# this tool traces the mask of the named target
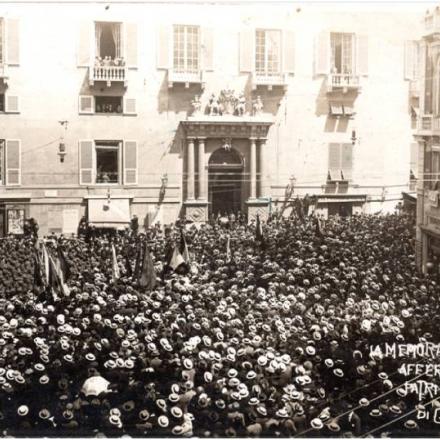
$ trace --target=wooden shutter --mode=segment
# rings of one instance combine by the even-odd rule
[[[315,40],[314,71],[315,75],[326,75],[330,73],[330,32],[323,31],[318,34]]]
[[[283,71],[286,73],[293,74],[295,69],[295,35],[293,31],[289,30],[283,30]]]
[[[157,43],[156,47],[157,53],[157,69],[169,69],[171,64],[170,61],[171,50],[172,34],[172,27],[167,25],[160,25],[158,29],[157,36]]]
[[[21,185],[21,140],[10,140],[6,139],[6,160],[5,158],[6,165],[6,185]]]
[[[202,46],[203,66],[204,71],[214,71],[214,46],[213,29],[208,27],[202,27]]]
[[[255,56],[255,42],[256,36],[255,29],[247,28],[240,31],[239,62],[239,66],[240,72],[254,72]]]
[[[368,75],[368,37],[365,35],[356,35],[356,74],[364,76]]]
[[[19,113],[19,98],[20,97],[7,94],[5,94],[5,112],[8,113]]]
[[[137,147],[137,141],[124,141],[124,185],[136,185],[138,181],[138,170]]]
[[[134,98],[124,97],[123,100],[123,113],[127,115],[136,115],[137,111],[136,110],[136,99]]]
[[[125,35],[124,41],[125,47],[125,52],[124,56],[126,63],[127,68],[136,68],[138,64],[138,32],[136,23],[124,23]]]
[[[418,142],[412,142],[410,146],[410,169],[416,178],[418,177],[418,153],[419,147]]]
[[[329,153],[328,166],[331,180],[340,180],[341,176],[341,145],[338,143],[329,143]]]
[[[422,40],[419,44],[419,76],[421,79],[420,83],[419,104],[420,113],[425,115],[425,75],[426,53],[426,43]]]
[[[92,46],[92,23],[88,21],[80,22],[79,30],[79,34],[77,52],[77,63],[78,67],[89,67],[91,64],[91,58],[92,54],[91,50]]]
[[[95,107],[94,102],[94,96],[90,95],[80,95],[79,98],[79,113],[82,114],[93,114],[94,112]]]
[[[423,181],[425,174],[425,162],[426,158],[425,156],[427,153],[425,151],[423,142],[420,142],[418,148],[418,173],[417,178],[421,179]]]
[[[345,144],[341,144],[341,169],[345,180],[352,180],[353,158],[353,145],[350,143],[343,143]]]
[[[80,175],[79,177],[80,181],[80,185],[90,185],[94,183],[94,140],[79,140],[79,153]]]
[[[7,47],[6,51],[7,57],[7,64],[12,65],[19,65],[20,52],[19,33],[20,35],[19,26],[19,19],[8,19],[6,22],[6,31],[7,35],[6,39]]]

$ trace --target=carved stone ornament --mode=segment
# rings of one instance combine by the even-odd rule
[[[229,89],[225,89],[220,92],[219,102],[221,107],[220,106],[221,114],[224,115],[230,115],[234,114],[235,109],[237,101],[234,90]]]

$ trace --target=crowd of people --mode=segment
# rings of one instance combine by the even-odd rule
[[[189,256],[185,272],[167,269],[169,248],[181,241],[180,225],[152,226],[144,232],[108,234],[86,234],[83,227],[78,237],[47,237],[44,241],[49,254],[61,247],[69,267],[69,294],[54,294],[50,288],[35,286],[33,255],[37,246],[35,234],[27,237],[9,237],[0,241],[0,435],[96,436],[273,437],[301,436],[305,437],[400,436],[432,435],[438,431],[433,420],[418,419],[414,412],[422,403],[416,394],[408,394],[401,385],[409,379],[397,371],[403,360],[372,353],[369,346],[397,342],[438,341],[440,328],[437,310],[438,286],[436,280],[417,272],[414,261],[414,220],[406,215],[388,214],[330,218],[319,228],[314,217],[295,216],[270,219],[262,224],[262,238],[256,241],[255,222],[248,224],[233,219],[225,224],[185,225]],[[131,275],[140,241],[145,241],[152,255],[157,279],[156,287],[148,292]],[[115,279],[112,258],[113,246],[118,262],[120,277]]]

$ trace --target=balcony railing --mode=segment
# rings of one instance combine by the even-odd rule
[[[274,87],[280,87],[287,88],[288,80],[287,82],[288,76],[286,73],[275,73],[271,74],[265,73],[253,72],[252,77],[252,89],[255,90],[259,86],[267,86],[269,91]]]
[[[437,6],[434,10],[430,11],[426,14],[424,18],[425,34],[429,35],[435,33],[440,32],[440,10]]]
[[[417,130],[420,134],[428,134],[426,135],[440,134],[440,117],[431,115],[424,115],[419,117],[418,121]]]
[[[123,82],[126,87],[127,75],[127,68],[124,66],[92,66],[89,70],[89,82],[92,87],[95,81],[102,81],[107,83],[107,87],[110,87],[113,82]]]
[[[348,74],[332,73],[328,75],[328,90],[330,91],[341,88],[346,90],[351,89],[360,89],[360,78],[358,75]]]
[[[202,90],[205,86],[205,82],[203,74],[203,71],[190,72],[186,72],[173,69],[168,69],[168,88],[172,88],[175,83],[181,83],[185,84],[185,88],[189,88],[189,84],[200,84]]]

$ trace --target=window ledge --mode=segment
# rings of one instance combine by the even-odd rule
[[[173,87],[174,83],[185,83],[185,88],[189,88],[189,84],[200,84],[203,90],[205,86],[205,82],[204,78],[203,71],[195,72],[177,72],[172,69],[168,69],[168,87],[171,88]]]
[[[255,90],[259,86],[267,86],[269,91],[274,87],[283,87],[286,91],[288,82],[288,73],[281,73],[270,75],[260,74],[256,72],[252,72],[252,89]]]

